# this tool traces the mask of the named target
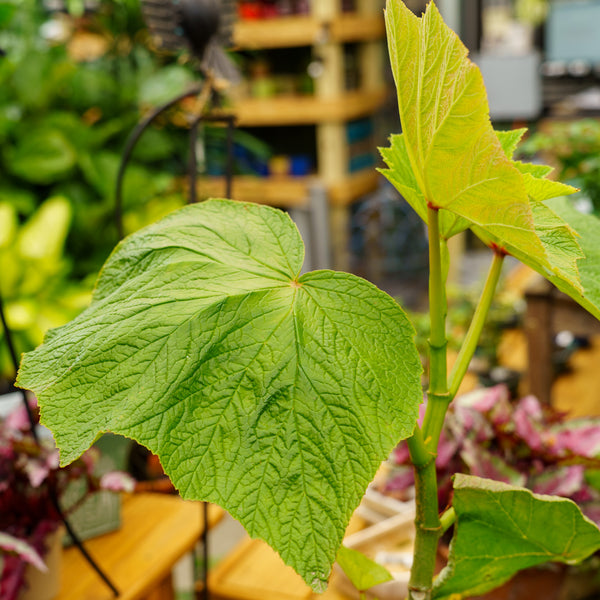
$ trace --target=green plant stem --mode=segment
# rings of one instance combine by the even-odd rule
[[[416,504],[415,535],[413,562],[409,584],[409,600],[429,600],[431,596],[433,577],[435,570],[438,540],[442,533],[442,528],[438,514],[437,487],[437,477],[434,457],[426,447],[421,430],[417,427],[413,436],[407,440],[415,472],[415,500]]]
[[[482,293],[477,306],[472,320],[456,361],[450,375],[449,392],[449,401],[454,398],[465,375],[474,354],[486,319],[492,302],[501,273],[505,254],[501,251],[495,251],[493,258]]]
[[[454,507],[449,507],[440,517],[440,521],[443,534],[456,522],[456,513]]]
[[[442,530],[439,515],[437,492],[437,477],[435,465],[435,458],[439,436],[433,437],[429,431],[436,430],[436,420],[443,422],[447,405],[447,343],[445,330],[446,306],[445,280],[442,267],[439,222],[439,214],[437,209],[428,207],[429,254],[430,269],[429,286],[429,311],[431,325],[429,343],[429,379],[428,404],[422,432],[417,426],[413,435],[407,442],[415,472],[415,501],[416,505],[414,558],[409,584],[409,599],[414,600],[430,600],[438,543]]]
[[[447,308],[445,286],[445,279],[442,267],[438,210],[428,207],[429,256],[430,269],[429,282],[429,304],[430,326],[429,351],[429,378],[428,401],[423,427],[423,434],[427,448],[435,454],[446,411],[450,400],[448,395],[447,380],[447,343],[445,327]]]

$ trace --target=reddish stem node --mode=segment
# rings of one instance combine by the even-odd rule
[[[494,252],[496,254],[503,257],[509,255],[509,252],[504,248],[493,242],[491,244],[491,248]]]

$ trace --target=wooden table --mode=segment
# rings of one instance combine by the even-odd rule
[[[344,593],[342,583],[343,576],[334,568],[328,588],[324,594],[315,594],[298,574],[290,567],[285,564],[278,554],[263,541],[246,537],[209,573],[209,592],[212,600],[352,600],[352,596],[348,596]],[[364,528],[366,523],[361,517],[354,515],[345,533],[351,534]]]
[[[263,541],[249,538],[242,541],[209,575],[209,587],[213,600],[348,600],[348,598],[339,588],[338,580],[340,576],[334,571],[329,587],[324,594],[315,594],[292,568],[284,564],[281,558]]]
[[[100,536],[85,542],[85,547],[118,589],[120,593],[119,600],[146,600],[162,598],[172,598],[171,570],[176,562],[193,548],[203,532],[202,504],[197,502],[186,502],[176,496],[160,494],[134,494],[123,498],[122,513],[122,526],[118,531]],[[115,596],[85,560],[75,547],[64,549],[61,573],[61,591],[56,600],[111,600]],[[211,505],[209,509],[209,527],[215,525],[224,514],[221,508]]]

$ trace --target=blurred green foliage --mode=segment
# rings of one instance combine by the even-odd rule
[[[596,215],[600,215],[600,121],[593,119],[583,119],[571,121],[550,123],[543,131],[538,131],[527,140],[520,150],[525,155],[541,155],[544,161],[550,162],[558,168],[557,179],[563,181],[568,181],[572,184],[581,188],[581,192],[588,198]]]
[[[45,331],[62,324],[67,320],[73,318],[88,304],[93,278],[77,282],[68,278],[71,265],[63,250],[72,215],[71,205],[65,197],[55,196],[42,203],[24,223],[20,224],[17,209],[8,201],[0,201],[0,270],[5,314],[13,333],[16,349],[32,348],[41,343]],[[10,381],[14,373],[7,347],[4,343],[0,348],[0,377]]]
[[[50,12],[41,0],[0,0],[0,150],[0,290],[5,300],[8,323],[16,333],[17,352],[29,350],[40,342],[44,332],[73,318],[87,304],[90,289],[89,276],[96,273],[118,239],[114,222],[114,187],[122,149],[128,136],[146,110],[181,92],[197,77],[189,64],[171,57],[168,64],[147,47],[139,0],[102,0],[94,13],[85,12],[83,0],[69,0],[62,11]],[[145,133],[126,172],[123,191],[125,230],[131,232],[185,203],[180,179],[186,168],[187,132],[164,118]],[[14,374],[0,330],[0,378],[11,379]]]
[[[0,62],[0,198],[16,207],[20,220],[29,217],[40,203],[50,196],[62,195],[72,204],[73,224],[66,241],[66,252],[73,257],[73,276],[82,277],[98,269],[117,239],[112,220],[115,178],[124,141],[139,119],[144,109],[162,102],[166,94],[172,96],[182,91],[195,77],[190,67],[175,62],[166,67],[144,44],[143,24],[137,0],[106,1],[101,3],[97,12],[77,18],[64,13],[52,13],[44,10],[42,2],[30,0],[0,2],[0,47],[6,53]],[[135,213],[136,225],[145,223],[144,213],[147,202],[163,197],[168,208],[184,203],[175,178],[185,169],[186,134],[164,121],[147,133],[127,172],[124,195],[125,213]],[[79,2],[68,2],[68,8],[77,15],[83,8]]]
[[[492,302],[487,319],[487,325],[479,339],[472,367],[481,375],[498,365],[498,358],[497,353],[504,329],[517,327],[520,322],[524,307],[523,299],[506,289],[500,289]],[[477,305],[478,295],[477,287],[462,287],[449,286],[447,296],[449,306],[446,335],[448,344],[448,348],[451,353],[458,353],[460,349]],[[415,342],[424,366],[428,362],[430,326],[428,312],[408,312],[416,331]]]

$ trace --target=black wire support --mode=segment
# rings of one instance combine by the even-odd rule
[[[19,361],[12,336],[12,334],[9,329],[4,309],[4,305],[2,293],[0,291],[0,320],[4,333],[4,338],[8,348],[11,361],[15,370],[15,375],[18,371],[19,365]],[[19,389],[27,415],[32,435],[37,445],[39,445],[39,441],[37,432],[35,419],[30,405],[29,404],[25,390]]]
[[[200,106],[190,124],[188,147],[187,177],[189,189],[187,199],[188,204],[197,203],[197,180],[198,162],[196,146],[201,122],[220,122],[226,124],[226,152],[225,197],[231,198],[234,169],[234,159],[233,154],[235,126],[236,122],[235,116],[231,114],[211,114],[209,106],[217,96],[210,75],[203,84],[195,87],[165,103],[149,113],[136,127],[127,139],[123,152],[116,180],[115,195],[115,223],[119,240],[123,238],[122,207],[122,192],[123,182],[127,166],[137,143],[145,131],[155,118],[185,98],[192,96],[199,96]],[[202,583],[201,600],[209,600],[210,595],[208,582],[209,562],[209,502],[202,502],[203,529],[201,534],[202,554]]]
[[[109,588],[115,597],[119,597],[119,591],[107,575],[86,549],[82,541],[65,515],[60,505],[56,489],[51,479],[49,479],[49,493],[51,502],[59,517],[64,525],[74,544],[88,563]],[[19,362],[11,330],[9,329],[4,309],[4,304],[2,295],[0,293],[0,319],[4,332],[4,337],[6,341],[15,372],[17,374],[19,367]],[[18,389],[21,395],[27,413],[32,435],[36,444],[39,446],[40,442],[35,419],[29,403],[26,391],[23,389]]]
[[[208,578],[209,568],[209,537],[208,533],[209,529],[209,502],[203,502],[202,505],[203,525],[202,538],[202,583],[203,581],[202,590],[202,600],[209,600],[210,595],[209,592]]]
[[[122,209],[122,187],[125,171],[137,143],[145,131],[155,118],[182,100],[188,97],[198,95],[202,89],[202,85],[196,85],[153,110],[139,123],[127,139],[122,155],[116,180],[114,213],[115,223],[119,240],[123,238]]]
[[[202,114],[194,118],[191,125],[189,135],[189,150],[188,173],[188,182],[189,188],[188,199],[188,203],[192,204],[197,202],[197,153],[196,149],[198,133],[200,124],[203,120]]]

